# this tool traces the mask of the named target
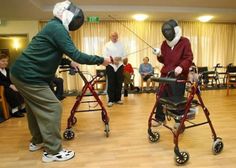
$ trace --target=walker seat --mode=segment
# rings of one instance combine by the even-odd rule
[[[163,97],[159,100],[161,104],[163,104],[165,110],[164,111],[167,115],[175,119],[176,120],[180,120],[182,119],[185,112],[186,107],[187,99],[186,97]],[[195,118],[196,110],[194,108],[190,108],[187,114],[187,118],[186,119],[190,120]],[[191,107],[195,107],[198,102],[197,100],[193,100],[191,104]]]
[[[160,103],[172,106],[177,108],[183,106],[185,106],[187,102],[187,98],[185,97],[164,97],[160,98]]]

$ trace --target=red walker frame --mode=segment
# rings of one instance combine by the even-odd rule
[[[154,131],[152,130],[153,124],[152,126],[152,121],[157,122],[157,121],[153,115],[155,114],[156,108],[159,102],[163,104],[165,110],[163,110],[165,114],[168,118],[166,118],[170,120],[170,117],[177,119],[181,122],[179,126],[176,130],[164,123],[165,124],[161,124],[172,132],[174,137],[173,139],[175,147],[174,146],[175,160],[177,165],[182,165],[186,163],[189,159],[189,155],[187,152],[183,151],[180,152],[178,144],[178,138],[180,134],[184,132],[184,130],[189,128],[206,124],[209,124],[212,133],[213,141],[212,150],[213,154],[219,154],[223,149],[223,142],[221,138],[217,136],[209,116],[210,114],[201,97],[199,82],[193,82],[186,80],[180,80],[173,78],[167,78],[169,77],[163,78],[164,77],[160,78],[153,78],[154,81],[161,83],[159,91],[156,95],[156,101],[148,120],[148,130],[149,140],[152,142],[156,142],[160,139],[160,135],[158,131]],[[173,84],[174,83],[188,83],[191,85],[190,88],[187,98],[183,99],[179,102],[170,102],[169,103],[170,99],[166,98],[159,98],[158,93],[165,87],[169,84]],[[194,123],[189,121],[190,119],[189,118],[193,115],[190,111],[190,106],[198,106],[202,107],[204,113],[207,121],[199,123]],[[173,109],[177,111],[180,107],[184,108],[184,113],[181,115],[177,115],[173,113]],[[187,121],[192,125],[186,126],[183,122]],[[196,95],[198,100],[194,100],[194,99],[195,94]],[[199,76],[200,82],[201,80],[202,75]]]
[[[80,70],[76,71],[75,70],[70,68],[70,69],[59,71],[61,72],[66,71],[70,71],[70,74],[73,74],[78,73],[84,82],[85,83],[80,94],[76,97],[76,101],[74,105],[71,110],[70,115],[68,118],[67,123],[67,127],[63,134],[64,138],[68,140],[73,139],[75,134],[72,129],[72,125],[73,126],[76,124],[77,120],[76,116],[75,118],[75,113],[80,112],[86,112],[97,111],[101,111],[101,118],[105,125],[105,130],[104,130],[106,137],[109,137],[109,130],[110,132],[109,125],[109,118],[106,110],[103,104],[95,90],[94,86],[96,83],[104,74],[98,74],[95,76],[89,81],[87,79],[84,75]],[[94,103],[92,102],[97,102],[100,107],[101,108],[96,109],[82,110],[77,110],[80,104],[83,103]],[[81,100],[86,96],[92,96],[96,99],[95,100],[83,101]],[[89,90],[91,93],[91,95],[86,95],[86,91]]]

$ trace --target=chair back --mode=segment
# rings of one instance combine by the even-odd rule
[[[2,111],[4,119],[8,119],[10,116],[7,102],[5,98],[4,91],[4,86],[0,85],[0,102],[2,109]]]
[[[97,69],[96,71],[96,75],[104,74],[102,76],[104,77],[100,78],[99,82],[100,81],[101,82],[106,82],[106,70],[104,69]]]
[[[236,73],[236,66],[227,66],[227,68],[226,72],[231,73]]]
[[[199,75],[200,74],[204,72],[208,71],[208,67],[199,67],[197,68],[198,70]]]

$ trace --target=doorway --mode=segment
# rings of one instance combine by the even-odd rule
[[[2,52],[8,55],[9,55],[9,66],[11,65],[22,52],[27,46],[28,44],[28,35],[26,34],[0,34],[0,52]]]

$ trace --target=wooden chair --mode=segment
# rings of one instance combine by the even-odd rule
[[[2,86],[0,86],[0,101],[2,109],[2,111],[4,119],[8,119],[10,116],[7,102],[6,101],[4,94],[4,87]]]
[[[236,66],[228,66],[226,72],[226,76],[227,76],[226,80],[227,90],[227,97],[229,94],[229,90],[231,85],[236,85]]]

